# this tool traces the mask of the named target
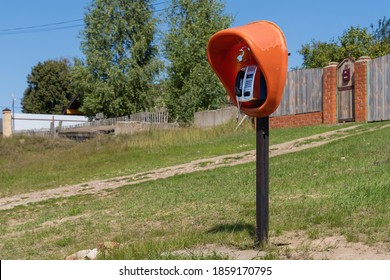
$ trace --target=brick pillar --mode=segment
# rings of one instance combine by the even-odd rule
[[[3,133],[3,137],[10,137],[12,134],[12,121],[11,110],[10,110],[6,108],[2,112],[2,121]]]
[[[323,124],[337,124],[337,103],[336,99],[337,93],[337,70],[338,62],[330,62],[329,65],[323,68],[323,102],[322,106],[323,116]]]
[[[358,59],[355,63],[354,86],[355,90],[354,91],[354,98],[355,122],[367,122],[367,92],[368,88],[367,69],[367,64],[371,59],[367,56],[363,56]]]

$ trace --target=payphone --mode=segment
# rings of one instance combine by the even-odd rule
[[[242,26],[228,29],[217,32],[209,39],[207,50],[207,54],[209,62],[214,71],[221,81],[234,105],[247,115],[253,117],[263,117],[268,116],[276,110],[279,105],[281,100],[286,79],[288,60],[288,55],[286,43],[283,33],[277,25],[268,21],[258,21]]]
[[[230,98],[238,109],[247,115],[256,118],[256,234],[257,242],[262,243],[268,240],[268,177],[269,155],[269,115],[273,113],[280,104],[286,80],[288,55],[286,43],[283,33],[277,25],[268,21],[257,21],[244,26],[232,28],[220,31],[213,35],[208,42],[207,51],[208,61],[225,88]]]

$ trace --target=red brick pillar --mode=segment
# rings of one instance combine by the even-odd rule
[[[338,62],[330,62],[329,65],[323,68],[323,105],[322,109],[323,113],[323,124],[337,124],[337,103],[336,99],[337,93],[337,70]]]
[[[367,64],[371,59],[367,56],[363,56],[358,59],[355,63],[354,86],[354,99],[355,121],[358,122],[367,122],[367,90],[368,86],[367,71]]]

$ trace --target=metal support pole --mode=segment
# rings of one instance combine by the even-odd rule
[[[268,239],[269,215],[269,116],[262,118],[256,118],[256,238],[256,242],[260,244],[267,243]]]

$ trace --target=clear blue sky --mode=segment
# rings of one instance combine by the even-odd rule
[[[10,1],[0,0],[0,110],[12,106],[12,94],[16,99],[15,104],[16,112],[20,112],[20,101],[27,86],[27,76],[37,63],[50,59],[82,57],[79,34],[82,29],[82,21],[76,21],[83,18],[85,10],[91,0],[20,0]],[[289,67],[299,66],[302,62],[302,58],[297,52],[303,44],[309,43],[313,39],[321,41],[328,41],[341,35],[349,26],[369,27],[371,23],[377,26],[378,20],[384,17],[390,18],[390,0],[365,1],[335,0],[320,1],[306,0],[271,0],[267,1],[255,0],[226,0],[226,11],[236,17],[233,26],[239,26],[254,21],[263,19],[272,21],[281,27],[285,35],[290,54],[289,61]],[[159,0],[153,0],[157,12],[167,7],[167,1]],[[16,29],[44,25],[68,21],[70,23],[27,29]]]

